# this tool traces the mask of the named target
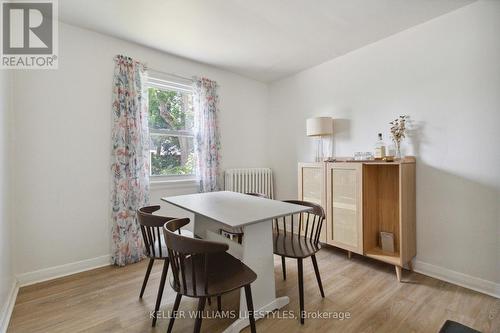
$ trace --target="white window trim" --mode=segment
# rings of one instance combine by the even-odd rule
[[[194,137],[194,133],[192,131],[184,130],[177,130],[159,129],[149,129],[150,136],[151,135],[164,135],[182,137]]]
[[[197,188],[199,183],[198,179],[194,176],[182,178],[184,175],[180,176],[154,176],[150,177],[150,189],[160,189],[169,188],[167,189],[176,188]]]
[[[188,80],[180,80],[172,77],[167,74],[156,72],[152,72],[150,71],[145,85],[146,89],[151,88],[170,90],[185,93],[185,92],[192,93],[192,83]],[[198,187],[198,179],[195,174],[190,174],[188,175],[172,175],[156,176],[150,175],[150,185],[152,189],[157,188],[175,188]],[[185,130],[175,131],[163,129],[149,129],[150,134],[177,136],[181,136],[194,137],[194,132]]]

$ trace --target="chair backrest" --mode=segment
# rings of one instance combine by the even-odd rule
[[[174,288],[180,292],[197,294],[201,287],[205,293],[208,292],[208,280],[209,254],[225,252],[230,248],[227,244],[199,239],[183,236],[177,233],[181,228],[190,222],[189,218],[182,218],[168,221],[164,226],[164,235],[166,242],[174,280]],[[186,281],[186,276],[191,276],[191,281]],[[191,274],[185,274],[188,270]],[[197,276],[197,272],[202,274]]]
[[[323,208],[319,205],[307,201],[291,200],[284,200],[284,202],[310,207],[313,209],[307,212],[285,216],[280,218],[275,219],[274,227],[277,234],[282,234],[285,236],[296,237],[304,237],[310,239],[313,243],[318,244],[322,226],[325,219],[325,214]],[[286,230],[288,226],[290,230]]]
[[[146,250],[146,254],[150,257],[160,258],[167,257],[168,253],[166,253],[165,248],[162,249],[162,229],[164,224],[168,221],[174,219],[171,217],[165,217],[151,214],[160,209],[159,205],[156,206],[149,206],[140,208],[137,212],[138,216],[138,222],[139,222],[144,243]]]
[[[258,197],[269,199],[268,195],[261,193],[244,193],[247,195]]]

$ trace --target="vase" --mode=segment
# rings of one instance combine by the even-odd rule
[[[400,144],[401,143],[396,141],[395,144],[395,159],[401,159],[402,156],[401,155]]]

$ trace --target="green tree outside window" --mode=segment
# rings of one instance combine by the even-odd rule
[[[186,175],[194,174],[194,150],[192,129],[193,127],[192,94],[184,92],[160,89],[151,87],[148,90],[150,141],[151,171],[151,176]]]

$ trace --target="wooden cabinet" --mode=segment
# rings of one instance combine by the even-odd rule
[[[343,161],[327,163],[299,163],[299,199],[320,203],[326,211],[326,219],[321,240],[327,244],[347,250],[349,255],[353,252],[382,261],[386,262],[395,266],[398,279],[400,279],[401,267],[407,264],[411,270],[411,260],[416,256],[415,158],[409,157],[402,160],[391,162],[372,161],[366,162]],[[382,250],[380,236],[381,231],[392,234],[394,241],[394,252],[387,252]]]

